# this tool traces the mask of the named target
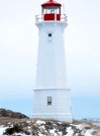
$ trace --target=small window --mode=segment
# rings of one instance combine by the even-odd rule
[[[50,96],[48,97],[47,98],[47,105],[52,105],[52,97]]]
[[[48,37],[52,37],[52,33],[48,33]]]

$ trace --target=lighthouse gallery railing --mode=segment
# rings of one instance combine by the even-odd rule
[[[47,21],[45,20],[44,19],[44,15],[36,15],[35,18],[35,22],[38,23],[43,21]],[[60,16],[60,20],[59,21],[63,22],[67,22],[67,18],[66,14],[61,14]],[[51,21],[58,21],[57,18],[56,13],[54,19],[55,20],[48,20]]]

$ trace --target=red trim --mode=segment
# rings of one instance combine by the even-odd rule
[[[59,6],[57,7],[63,6],[61,4],[53,0],[51,0],[47,1],[47,2],[42,4],[41,6],[43,7],[54,6]]]
[[[60,16],[62,15],[58,14],[54,15],[56,14],[44,14],[44,19],[45,21],[49,21],[52,20],[50,21],[55,20],[60,21]]]

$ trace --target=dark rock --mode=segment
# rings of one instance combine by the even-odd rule
[[[4,135],[13,135],[15,133],[23,133],[29,135],[31,134],[29,132],[24,130],[23,127],[16,125],[15,125],[11,128],[7,128],[5,132],[4,131]]]
[[[22,119],[23,118],[27,118],[28,120],[29,116],[28,118],[27,116],[23,114],[18,112],[14,112],[10,110],[7,110],[2,108],[1,110],[0,108],[0,117],[8,117]]]

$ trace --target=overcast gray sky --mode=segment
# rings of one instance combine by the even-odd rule
[[[0,107],[2,107],[14,110],[23,112],[31,116],[32,114],[33,99],[32,95],[33,95],[32,89],[34,88],[34,80],[35,76],[36,62],[38,43],[38,30],[35,25],[35,15],[41,13],[41,6],[40,8],[41,3],[45,2],[45,0],[35,0],[37,1],[31,0],[0,0]],[[57,0],[64,5],[64,10],[62,10],[62,14],[65,11],[68,17],[68,26],[65,32],[65,41],[67,70],[68,88],[71,88],[72,98],[72,103],[73,113],[75,118],[82,117],[99,117],[100,113],[100,25],[100,0]]]

